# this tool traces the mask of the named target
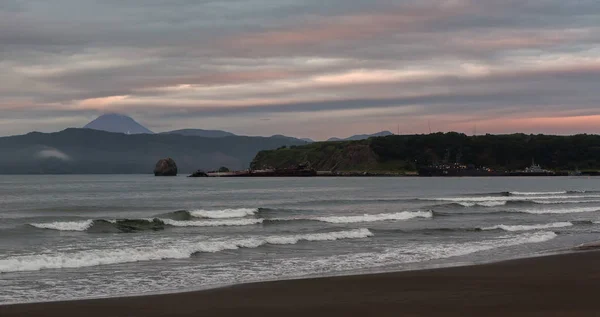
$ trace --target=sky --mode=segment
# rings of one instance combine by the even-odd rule
[[[0,5],[0,135],[15,135],[32,131],[51,132],[82,126],[101,114],[114,112],[129,115],[155,132],[186,128],[220,129],[246,135],[280,134],[317,139],[387,130],[402,134],[426,133],[431,131],[456,131],[469,134],[522,132],[555,134],[600,133],[600,1],[594,0],[259,0],[1,0]]]

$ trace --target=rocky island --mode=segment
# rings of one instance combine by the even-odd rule
[[[155,167],[154,170],[154,175],[157,176],[177,176],[178,170],[177,166],[175,162],[172,158],[165,158],[167,159],[162,159],[157,162]]]

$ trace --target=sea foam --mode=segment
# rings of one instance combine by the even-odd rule
[[[88,229],[93,225],[94,221],[92,220],[86,220],[84,221],[66,221],[62,222],[40,223],[31,223],[30,225],[37,228],[64,231],[84,231]]]
[[[422,198],[418,200],[435,201],[462,202],[488,202],[511,201],[527,201],[536,200],[534,201],[543,200],[573,199],[600,198],[600,195],[560,195],[556,196],[488,196],[466,197],[452,197],[430,198]]]
[[[343,271],[390,266],[396,268],[401,264],[426,262],[433,260],[457,257],[490,250],[527,244],[542,243],[553,239],[558,236],[552,231],[538,231],[506,236],[485,240],[461,243],[425,243],[421,242],[407,243],[397,247],[384,248],[381,252],[364,252],[331,256],[312,260],[298,259],[290,259],[286,266],[312,274],[318,273],[325,274],[330,274],[330,272]],[[295,271],[289,270],[288,274],[293,275]]]
[[[536,200],[530,201],[536,204],[577,204],[596,203],[600,203],[600,200],[595,199],[592,199],[588,200]]]
[[[226,240],[183,241],[151,247],[139,247],[135,248],[127,247],[114,249],[96,250],[89,250],[74,252],[60,252],[30,255],[16,256],[0,259],[0,273],[23,271],[34,271],[46,269],[74,268],[157,260],[172,259],[183,259],[188,258],[197,253],[211,253],[242,248],[256,248],[268,244],[295,244],[301,241],[331,241],[343,239],[358,239],[372,237],[373,233],[367,229],[356,229],[344,231],[283,236],[252,237]]]
[[[190,215],[194,217],[201,218],[221,219],[234,218],[241,218],[254,215],[259,212],[258,208],[241,208],[237,209],[233,209],[211,210],[193,210],[189,211]]]
[[[483,228],[481,230],[502,230],[511,232],[537,230],[544,229],[561,228],[573,226],[572,222],[558,222],[556,223],[545,224],[525,225],[499,225]]]
[[[228,226],[243,226],[259,224],[263,223],[264,219],[258,219],[250,218],[246,219],[243,218],[239,219],[224,219],[220,220],[198,221],[182,221],[167,219],[159,219],[166,224],[171,226],[180,227],[205,227]]]
[[[568,192],[566,191],[557,191],[551,192],[553,191],[547,192],[525,192],[513,191],[508,193],[510,193],[510,195],[523,196],[532,196],[551,195],[561,195],[568,194]]]
[[[516,212],[534,214],[561,214],[578,213],[582,213],[600,211],[600,207],[580,207],[578,208],[574,208],[552,209],[517,209],[513,211]]]
[[[459,202],[456,204],[458,204],[465,207],[492,207],[503,206],[507,204],[507,201],[485,201],[481,202],[476,202],[478,203],[472,202]]]
[[[412,212],[406,211],[404,212],[393,213],[373,214],[367,214],[356,216],[336,216],[320,217],[308,218],[308,220],[314,220],[323,222],[340,224],[345,223],[380,222],[378,221],[382,221],[407,220],[417,218],[433,218],[433,211],[418,211]]]

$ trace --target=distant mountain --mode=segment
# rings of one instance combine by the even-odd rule
[[[362,140],[367,139],[371,137],[382,137],[386,136],[393,135],[393,133],[389,131],[382,131],[377,133],[371,134],[366,134],[354,135],[350,137],[343,139],[338,138],[334,137],[327,140],[328,141],[349,141]]]
[[[315,141],[309,138],[301,138],[300,140],[304,141],[308,143],[314,143]]]
[[[109,132],[129,134],[153,134],[153,132],[148,129],[140,124],[130,117],[124,115],[118,114],[106,114],[101,116],[84,126],[85,129],[90,129],[104,131]]]
[[[220,138],[212,138],[180,135],[176,134],[141,134],[131,135],[84,129],[71,128],[57,133],[44,133],[34,132],[24,135],[0,138],[0,174],[151,174],[158,159],[170,157],[175,160],[181,174],[190,173],[198,169],[215,170],[222,166],[235,170],[246,169],[259,151],[294,145],[303,145],[307,142],[291,138],[231,136]]]
[[[286,136],[284,135],[277,134],[270,137],[273,138],[285,140],[297,142],[296,141],[303,143],[302,144],[308,143],[305,140],[293,137]]]
[[[170,131],[166,132],[162,132],[161,134],[174,134],[186,136],[195,136],[211,138],[218,138],[232,136],[237,136],[234,134],[229,132],[218,130],[214,130],[192,129],[181,129],[179,130]]]

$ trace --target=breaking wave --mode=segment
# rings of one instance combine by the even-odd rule
[[[525,192],[513,191],[508,193],[511,195],[518,196],[534,196],[553,195],[562,195],[570,193],[567,191],[563,191],[545,192]]]
[[[485,240],[461,243],[439,243],[407,242],[394,247],[385,249],[380,252],[365,252],[342,255],[337,255],[314,259],[290,259],[287,264],[279,267],[289,268],[289,274],[299,271],[304,271],[306,275],[318,272],[328,273],[360,269],[390,266],[394,267],[399,264],[424,262],[439,259],[455,257],[502,248],[527,244],[542,243],[554,239],[557,235],[550,231],[541,231],[516,234]]]
[[[192,210],[188,213],[193,217],[199,218],[220,219],[237,218],[241,218],[249,216],[253,216],[259,212],[259,208],[241,208],[237,209],[233,209],[211,210]]]
[[[380,222],[378,221],[382,221],[407,220],[417,218],[433,218],[433,211],[422,211],[410,212],[406,211],[406,212],[391,213],[377,214],[368,214],[357,216],[339,216],[319,217],[311,218],[309,219],[323,222],[340,224],[347,223]]]
[[[417,218],[433,218],[433,211],[418,211],[412,212],[406,211],[404,212],[376,214],[368,214],[352,216],[336,216],[314,217],[304,217],[282,218],[277,218],[267,219],[271,222],[288,221],[315,221],[338,224],[366,223],[371,222],[391,221],[406,220]]]
[[[183,217],[182,213],[188,211],[179,211],[171,214],[172,218],[134,219],[103,220],[66,221],[62,222],[42,223],[32,223],[31,226],[41,229],[46,229],[62,231],[97,232],[131,232],[147,230],[163,230],[166,226],[177,227],[208,227],[231,226],[245,226],[261,224],[266,222],[273,223],[284,221],[317,221],[329,223],[342,224],[406,220],[417,218],[433,218],[433,211],[423,211],[376,214],[368,214],[353,216],[298,217],[292,218],[275,218],[271,219],[255,218],[226,218],[228,217],[202,218],[206,220],[193,220],[198,218],[191,218]]]
[[[455,204],[465,207],[492,207],[503,206],[507,204],[507,201],[486,201],[482,202],[476,202],[478,203],[472,202],[459,202]]]
[[[481,230],[502,230],[511,232],[537,230],[544,229],[561,228],[573,226],[573,223],[569,222],[558,222],[556,223],[545,224],[527,225],[498,225],[489,227],[481,228]]]
[[[575,204],[596,203],[600,203],[600,200],[595,199],[597,200],[538,200],[540,201],[535,200],[531,201],[532,203],[537,204]]]
[[[29,225],[41,229],[46,229],[64,231],[84,231],[90,228],[93,224],[95,220],[87,220],[83,221],[72,221],[45,223],[33,223]]]
[[[205,227],[228,226],[243,226],[259,224],[263,223],[264,219],[249,218],[247,219],[242,218],[240,219],[225,219],[221,220],[199,221],[183,221],[167,219],[160,219],[167,225],[178,227]]]
[[[544,195],[555,195],[578,194],[583,194],[600,193],[600,191],[588,190],[564,190],[562,191],[541,191],[537,192],[515,191],[494,192],[488,193],[481,193],[471,194],[468,196],[521,196]]]
[[[214,253],[226,250],[233,250],[243,248],[256,248],[267,244],[282,245],[295,244],[302,241],[332,241],[344,239],[361,239],[373,236],[372,232],[367,229],[356,229],[352,230],[323,233],[304,234],[281,236],[252,237],[228,240],[196,241],[179,242],[149,247],[140,247],[134,248],[130,247],[102,250],[88,250],[76,252],[63,252],[9,257],[4,259],[0,259],[0,273],[23,271],[35,271],[47,269],[75,268],[125,263],[171,259],[183,259],[199,253]]]
[[[464,243],[451,243],[439,245],[427,244],[422,244],[411,248],[401,249],[415,255],[409,262],[419,262],[427,260],[460,256],[493,249],[533,243],[542,243],[553,239],[557,237],[556,233],[549,231],[540,231],[532,233],[524,233],[517,235],[511,235],[488,240]]]
[[[512,212],[522,213],[537,214],[559,214],[580,213],[593,212],[600,211],[600,207],[581,207],[579,208],[575,208],[553,209],[521,209],[513,210]]]
[[[561,199],[579,199],[600,198],[600,195],[568,195],[546,196],[542,196],[533,195],[529,196],[483,196],[461,197],[452,197],[430,198],[422,198],[419,200],[432,201],[441,201],[458,203],[473,202],[471,203],[488,202],[518,201],[544,201],[549,200],[549,201]]]
[[[155,231],[164,229],[165,224],[161,219],[155,218],[151,219],[127,219],[107,220],[103,219],[95,220],[71,221],[44,223],[31,223],[30,226],[41,229],[45,229],[62,231],[99,232],[129,232],[144,231],[148,230]]]
[[[466,207],[496,207],[510,205],[555,205],[578,204],[583,204],[600,203],[600,200],[596,199],[584,200],[537,200],[518,199],[514,200],[495,200],[491,201],[471,202],[466,201],[460,202],[456,202],[440,206],[447,206],[451,207],[455,206]]]
[[[156,217],[163,219],[163,218],[175,220],[192,220],[200,218],[201,219],[225,219],[242,218],[250,216],[254,216],[259,213],[263,209],[257,208],[238,208],[236,209],[205,210],[201,209],[193,210],[181,210],[164,214],[158,215]]]
[[[100,232],[131,232],[151,230],[155,231],[162,230],[167,226],[180,227],[206,227],[229,226],[242,226],[260,224],[265,220],[258,218],[241,218],[237,219],[227,218],[211,220],[183,221],[179,220],[156,218],[151,219],[129,219],[107,220],[102,219],[98,220],[70,221],[46,223],[31,223],[30,226],[41,229],[45,229],[61,231]]]

